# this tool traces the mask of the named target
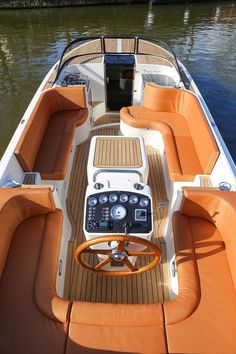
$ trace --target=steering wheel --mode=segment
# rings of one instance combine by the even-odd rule
[[[88,270],[98,273],[102,275],[117,276],[138,275],[151,269],[160,262],[161,256],[161,251],[157,246],[150,242],[142,238],[133,236],[123,235],[107,235],[94,238],[90,240],[86,241],[79,245],[75,252],[75,258],[77,262],[82,266]],[[89,254],[95,254],[106,255],[107,257],[100,261],[97,265],[93,266],[84,261],[81,256],[86,253]],[[153,257],[152,261],[145,265],[138,268],[132,264],[128,257],[130,256],[136,256]],[[109,264],[115,261],[121,266],[126,265],[129,269],[126,271],[116,271],[104,270],[103,267],[108,264]],[[99,249],[91,248],[89,247],[102,243],[106,242],[110,243],[116,240],[118,243],[116,247],[112,249]],[[137,244],[142,245],[148,247],[151,251],[138,251],[132,250],[130,251],[126,249],[128,243]]]

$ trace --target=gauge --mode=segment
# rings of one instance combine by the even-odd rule
[[[92,197],[88,199],[88,203],[90,206],[94,206],[97,205],[98,201],[95,197]]]
[[[131,195],[133,196],[130,196],[129,202],[132,204],[136,204],[138,201],[138,197],[135,195]]]
[[[121,201],[119,202],[126,203],[127,202],[129,198],[127,194],[121,194],[119,200]]]
[[[111,208],[111,213],[110,211],[111,217],[115,220],[122,220],[126,217],[127,213],[127,211],[125,207],[121,205],[116,205]]]
[[[135,209],[135,221],[147,221],[147,210],[145,209]]]
[[[112,203],[117,201],[118,200],[118,196],[115,194],[111,194],[109,197],[109,201],[112,202]]]
[[[100,195],[99,200],[100,203],[103,204],[104,204],[108,202],[108,198],[107,195]]]
[[[142,198],[140,201],[140,206],[145,207],[149,205],[149,200],[146,198]]]

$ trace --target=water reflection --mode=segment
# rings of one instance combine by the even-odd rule
[[[149,28],[153,26],[155,18],[155,14],[153,8],[153,2],[152,0],[149,2],[149,6],[146,18],[145,19],[144,28],[148,29]]]
[[[184,25],[187,25],[189,21],[190,13],[190,12],[189,8],[186,8],[184,14],[183,21]]]
[[[234,142],[236,131],[236,122],[235,118],[236,106],[236,78],[234,74],[236,65],[236,5],[234,1],[224,2],[212,2],[158,6],[151,3],[144,5],[135,5],[87,7],[50,9],[0,11],[0,94],[1,98],[0,115],[0,137],[1,141],[0,154],[4,151],[6,146],[37,87],[49,69],[58,58],[65,44],[80,35],[120,34],[142,34],[156,37],[167,42],[175,51],[177,55],[190,70],[203,94],[232,154],[236,161],[236,148]]]

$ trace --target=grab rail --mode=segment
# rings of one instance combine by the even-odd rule
[[[80,37],[70,42],[64,49],[60,58],[56,76],[54,83],[56,82],[63,68],[67,62],[77,57],[87,55],[94,55],[98,54],[105,55],[112,55],[116,54],[123,55],[148,55],[158,57],[168,61],[172,63],[175,67],[182,81],[184,82],[178,62],[178,61],[174,52],[166,43],[161,41],[154,38],[143,36],[137,35],[139,36],[123,35],[106,35],[102,36],[92,36]],[[106,39],[129,39],[134,41],[133,51],[118,52],[106,51]],[[70,57],[64,61],[67,52],[74,50],[80,46],[80,45],[93,40],[100,40],[100,45],[101,49],[100,51],[84,53],[75,55]],[[149,53],[144,50],[140,52],[140,40],[144,41],[149,42],[158,46],[173,58],[173,62],[167,57],[153,53]],[[75,48],[71,48],[76,44],[79,44]]]

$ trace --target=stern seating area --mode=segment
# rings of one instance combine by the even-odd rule
[[[55,286],[58,267],[58,260],[63,218],[62,211],[55,208],[50,188],[18,188],[16,189],[1,189],[0,196],[0,225],[1,229],[0,242],[0,353],[9,354],[48,354],[123,353],[134,353],[152,351],[155,342],[155,351],[162,353],[166,352],[166,347],[164,331],[163,312],[161,304],[151,305],[129,305],[95,304],[75,301],[73,303],[57,296]]]
[[[137,128],[148,128],[157,130],[162,134],[164,142],[167,164],[171,181],[193,181],[197,174],[210,174],[214,166],[219,155],[219,150],[212,133],[209,127],[197,97],[189,91],[173,88],[164,88],[152,83],[146,83],[144,91],[144,98],[142,106],[137,106],[123,107],[120,112],[121,119],[125,124]]]
[[[76,127],[82,125],[86,120],[88,116],[88,110],[86,106],[85,88],[82,86],[73,86],[71,87],[59,87],[48,89],[42,93],[29,119],[15,150],[15,154],[22,168],[26,172],[39,172],[43,180],[62,180],[65,178],[69,161],[74,136]]]
[[[0,198],[0,224],[1,228],[0,241],[0,352],[6,354],[33,354],[125,353],[234,353],[236,346],[235,330],[236,326],[236,244],[234,234],[236,227],[236,192],[222,191],[213,189],[185,188],[181,209],[173,214],[173,229],[176,251],[179,287],[179,294],[175,300],[153,305],[129,305],[99,304],[74,301],[73,303],[57,296],[55,286],[58,267],[58,259],[63,219],[62,211],[55,208],[50,188],[18,188],[16,189],[1,189]]]

